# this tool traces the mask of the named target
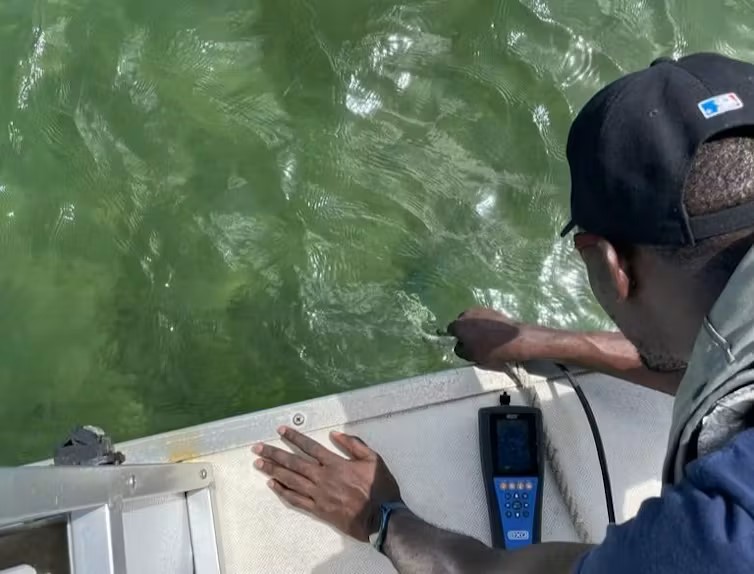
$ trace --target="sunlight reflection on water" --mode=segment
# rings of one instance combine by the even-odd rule
[[[656,57],[712,48],[752,61],[754,13],[746,2],[726,3],[710,14],[706,3],[503,0],[358,4],[348,0],[320,3],[258,0],[233,5],[164,1],[118,7],[110,3],[6,3],[2,5],[0,111],[0,268],[0,327],[6,335],[0,350],[0,389],[8,399],[0,408],[0,464],[46,457],[51,446],[76,423],[98,424],[123,439],[456,365],[449,342],[434,333],[472,304],[492,306],[527,321],[591,330],[609,325],[592,299],[577,255],[557,234],[568,217],[568,175],[564,147],[572,116],[598,88],[623,73],[646,65]],[[20,433],[29,420],[39,421],[34,433]]]

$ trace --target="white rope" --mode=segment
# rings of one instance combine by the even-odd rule
[[[543,426],[545,457],[552,470],[556,485],[564,500],[568,512],[580,541],[584,543],[594,543],[586,526],[586,522],[582,516],[578,505],[566,478],[564,470],[560,462],[559,452],[551,440],[546,417],[543,416]],[[544,413],[539,396],[529,374],[523,366],[517,364],[515,370],[509,374],[526,399],[529,406],[540,409]]]

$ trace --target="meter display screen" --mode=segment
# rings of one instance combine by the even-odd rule
[[[494,461],[495,473],[499,476],[534,476],[538,474],[536,454],[536,436],[533,418],[517,415],[508,415],[497,418],[493,427]]]

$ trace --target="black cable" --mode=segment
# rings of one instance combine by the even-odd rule
[[[610,478],[603,444],[597,423],[590,405],[580,385],[571,374],[569,370],[564,365],[555,363],[561,369],[573,388],[582,405],[589,423],[593,436],[601,469],[603,481],[608,518],[609,523],[612,524],[616,523],[613,498]]]

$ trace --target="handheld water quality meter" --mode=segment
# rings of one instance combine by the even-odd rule
[[[479,414],[479,425],[482,468],[487,498],[493,547],[513,550],[540,541],[544,465],[543,460],[542,424],[541,411],[535,408],[507,406],[480,409]]]

